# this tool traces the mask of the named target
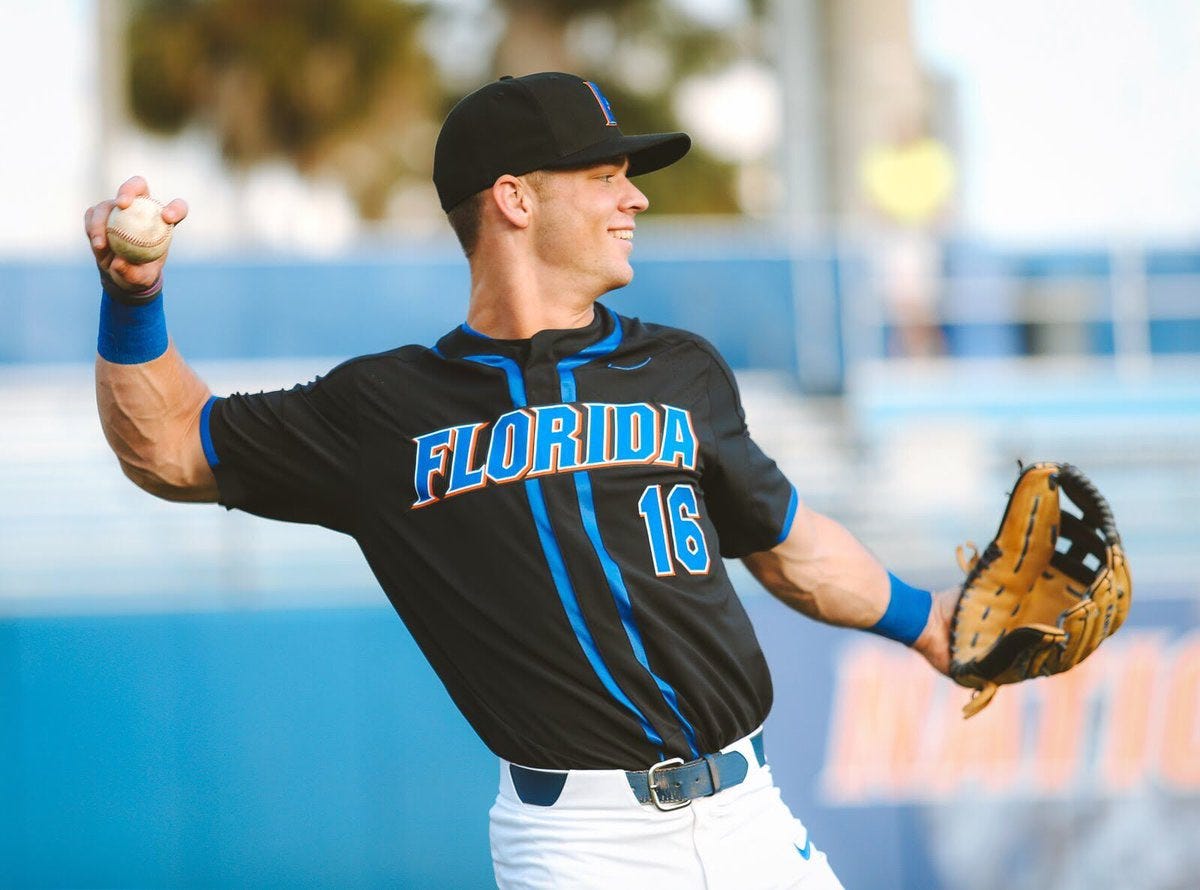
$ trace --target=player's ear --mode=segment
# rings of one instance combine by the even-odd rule
[[[506,174],[499,177],[494,183],[490,192],[490,198],[501,214],[515,227],[526,228],[530,225],[534,199],[533,190],[530,183],[520,177]]]

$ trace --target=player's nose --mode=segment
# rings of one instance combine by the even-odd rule
[[[626,179],[626,191],[623,197],[622,210],[634,214],[642,212],[648,209],[649,205],[648,199],[643,192],[634,185],[631,180]]]

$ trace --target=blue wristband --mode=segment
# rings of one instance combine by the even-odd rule
[[[925,628],[932,605],[932,595],[930,591],[911,587],[889,572],[890,598],[888,606],[884,614],[877,623],[866,630],[892,639],[911,647]]]
[[[161,293],[156,294],[153,298],[136,304],[118,301],[105,291],[102,295],[97,350],[102,358],[116,364],[140,364],[158,358],[166,352],[169,342]]]

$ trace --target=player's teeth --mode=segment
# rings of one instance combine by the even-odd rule
[[[633,232],[629,230],[614,230],[612,234],[616,237],[623,240],[633,240]]]

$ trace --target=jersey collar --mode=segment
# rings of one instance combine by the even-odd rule
[[[555,363],[609,340],[619,341],[621,335],[619,322],[615,314],[597,301],[593,319],[588,325],[580,328],[542,330],[530,338],[513,340],[494,339],[471,328],[465,322],[444,336],[437,343],[436,352],[444,358],[461,359],[476,355],[501,355],[514,359],[523,365],[545,362]],[[614,341],[606,353],[616,346]]]

